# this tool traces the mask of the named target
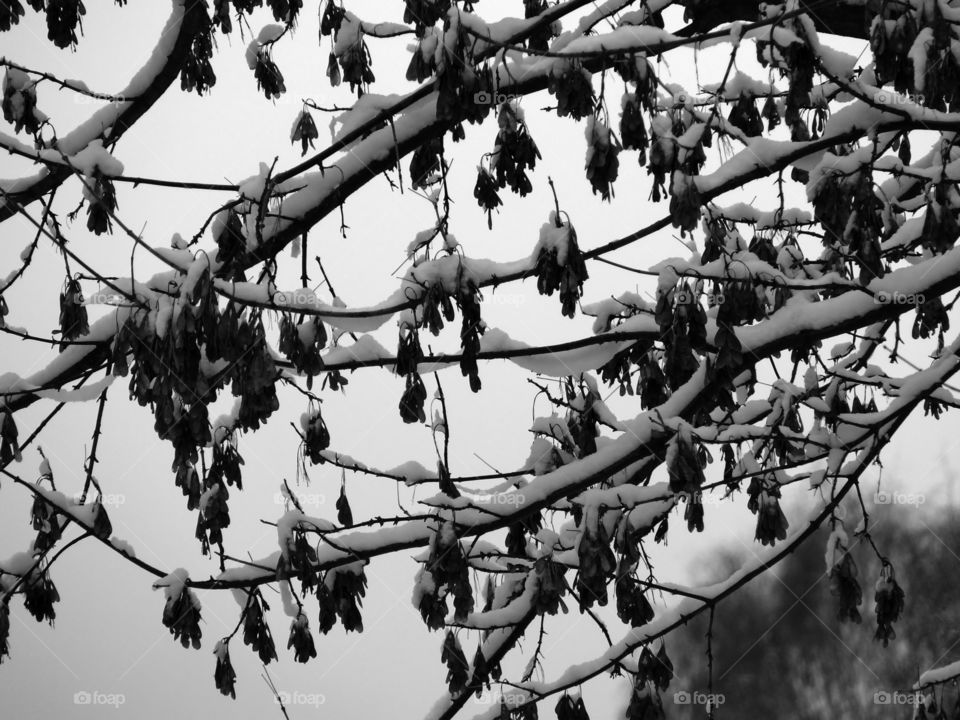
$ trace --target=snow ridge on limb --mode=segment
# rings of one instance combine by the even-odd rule
[[[692,18],[687,26],[678,30],[676,34],[683,37],[691,37],[713,30],[719,26],[735,21],[750,21],[757,17],[759,3],[754,0],[727,0],[722,3],[701,3],[694,0],[682,0],[676,4],[686,7],[688,12],[692,12]],[[819,31],[833,33],[847,37],[866,39],[868,35],[863,19],[863,4],[854,2],[838,2],[819,0],[812,0],[799,3],[802,9],[809,9],[816,27]]]
[[[394,165],[398,157],[403,157],[429,140],[440,136],[448,130],[448,123],[436,116],[436,81],[423,86],[344,137],[310,160],[275,176],[278,190],[288,187],[302,188],[290,194],[283,204],[283,218],[276,221],[270,231],[264,233],[263,243],[245,256],[243,263],[246,268],[273,256],[343,203],[345,199],[371,179]],[[516,77],[516,67],[498,65],[495,72],[497,91],[513,95],[526,95],[546,88],[557,63],[553,58],[523,65],[520,81]],[[350,155],[334,163],[340,172],[299,175],[353,142],[366,130],[366,139],[354,146]],[[656,42],[649,48],[643,38],[638,41],[634,35],[634,43],[623,50],[648,51],[653,56],[689,42],[685,38]],[[583,62],[583,68],[592,74],[611,64],[611,60],[601,53],[592,55]],[[553,7],[568,12],[584,3],[579,0]],[[511,45],[521,39],[530,28],[526,28],[502,44]],[[573,39],[572,33],[557,40],[561,45]],[[762,27],[774,22],[765,18],[754,24]],[[595,44],[600,44],[609,34],[596,36]],[[392,118],[392,125],[376,129],[380,124]],[[287,181],[297,179],[296,185]]]
[[[771,174],[810,154],[862,136],[867,131],[867,127],[853,127],[838,135],[804,143],[766,141],[764,153],[765,163],[759,163],[752,147],[743,151],[725,164],[721,175],[705,176],[697,180],[703,200],[707,201],[747,181]],[[363,168],[360,173],[339,186],[336,193],[325,195],[309,211],[312,225],[340,204],[343,199],[370,179],[392,165],[395,157],[395,152]],[[583,253],[586,259],[597,257],[630,243],[670,224],[670,216],[666,216],[639,231]],[[278,251],[291,238],[299,235],[301,228],[296,223],[284,226],[283,232],[266,241],[266,247],[261,247],[243,262],[251,264],[261,261],[265,255],[274,250]],[[56,382],[66,382],[77,377],[77,373],[98,365],[107,356],[102,348],[86,355],[89,361],[73,371],[68,371],[56,376]],[[369,143],[382,151],[391,129],[385,128],[359,144],[358,148],[365,147],[364,143]],[[900,120],[883,124],[880,130],[891,131],[912,127],[909,122]],[[528,271],[517,271],[504,277],[499,277],[490,284],[505,282],[521,278]],[[420,143],[410,138],[401,148],[405,154]],[[353,141],[367,125],[339,141],[343,143]],[[441,125],[436,122],[429,126],[432,132],[443,132]],[[730,171],[734,167],[740,168],[741,174],[731,175]],[[546,84],[545,75],[536,79],[538,83]],[[23,400],[15,407],[20,407],[31,400]],[[942,120],[939,124],[945,128],[950,124]],[[283,174],[278,174],[277,181],[282,182]],[[339,142],[330,148],[340,147]],[[331,177],[339,173],[327,173]],[[398,111],[395,106],[390,112]]]
[[[144,115],[169,88],[179,75],[206,11],[203,3],[172,0],[173,10],[160,34],[159,39],[150,58],[118,95],[126,100],[112,102],[98,110],[74,130],[58,140],[58,150],[69,156],[80,152],[93,141],[102,138],[105,131],[110,128],[110,141],[116,141]],[[0,187],[4,188],[14,203],[0,201],[0,223],[17,213],[16,203],[24,207],[62,184],[72,173],[69,168],[51,167],[47,166],[35,175],[14,180],[0,180]]]
[[[653,422],[655,417],[676,418],[690,412],[709,385],[703,367],[687,383],[677,389],[664,405],[642,414],[628,424],[628,430],[597,452],[541,476],[509,498],[510,502],[500,501],[519,512],[543,509],[560,500],[580,492],[653,453],[653,449],[668,438],[660,423]],[[318,555],[318,569],[325,569],[403,549],[426,545],[434,531],[435,522],[430,520],[413,520],[399,526],[381,528],[374,532],[356,530],[336,534],[335,546],[322,546]],[[808,310],[813,316],[809,323],[808,337],[827,337],[858,321],[864,309],[857,303],[845,302],[843,297],[809,305]],[[891,404],[891,415],[897,425],[904,419],[903,407],[923,399],[919,391],[925,382],[933,386],[955,371],[956,358],[951,354],[934,364],[937,369],[921,375],[920,379]],[[508,524],[510,516],[491,518],[490,513],[479,509],[462,508],[456,511],[457,523],[464,525],[464,536],[480,535]],[[783,325],[761,335],[750,347],[757,356],[764,357],[797,342],[791,326]],[[209,587],[233,587],[245,584],[270,582],[277,577],[275,573],[265,573],[252,567],[228,571]],[[929,271],[931,275],[943,275],[956,283],[959,270],[945,261],[940,272]],[[960,263],[960,247],[949,254],[954,263]],[[922,274],[924,265],[899,270],[909,270]],[[889,312],[893,305],[881,305]],[[208,587],[202,581],[195,587]],[[236,580],[239,572],[244,580]]]
[[[191,18],[194,24],[182,22],[168,63],[131,110],[130,120],[119,124],[117,130],[121,131],[146,111],[165,90],[176,76],[205,15],[205,8],[199,3],[192,3],[183,19]],[[289,170],[276,174],[275,181],[281,183],[311,168],[323,164],[323,160],[365,135],[373,128],[429,95],[437,81],[431,81],[355,130],[345,135],[322,152]],[[104,338],[104,345],[84,349],[78,364],[68,368],[61,362],[55,362],[57,373],[40,371],[51,377],[46,386],[57,387],[78,377],[91,369],[100,367],[109,355],[108,338]],[[0,221],[22,209],[22,205],[38,198],[64,181],[69,176],[70,168],[64,168],[62,177],[57,176],[55,182],[53,172],[45,176],[28,190],[8,191],[11,201],[0,205]],[[518,30],[508,38],[508,42],[521,42],[532,32],[587,4],[593,0],[567,0],[545,10],[539,15],[523,22]],[[314,220],[314,224],[380,171],[367,176],[353,178],[359,182],[341,184],[334,195],[341,199],[331,204]],[[31,395],[22,395],[8,403],[8,407],[15,411],[32,403],[36,398]],[[243,261],[248,266],[264,260],[263,248],[259,248],[257,252]],[[513,273],[509,279],[520,279],[526,270]],[[184,0],[172,0],[177,8],[182,7]],[[412,145],[405,148],[404,155],[414,149]],[[277,246],[277,251],[288,242],[289,238]],[[229,209],[240,201],[226,205]],[[391,165],[389,160],[384,167]]]
[[[509,709],[514,709],[582,684],[615,666],[638,650],[717,604],[748,582],[779,562],[819,528],[832,514],[842,500],[855,486],[860,476],[869,466],[916,405],[922,401],[925,392],[942,384],[960,369],[960,339],[929,367],[918,375],[910,393],[892,403],[882,414],[886,418],[880,425],[884,429],[875,436],[868,430],[868,444],[855,459],[835,473],[846,478],[830,499],[812,513],[806,525],[791,534],[776,548],[766,548],[752,561],[733,573],[723,582],[704,588],[696,588],[692,594],[708,599],[685,596],[674,608],[662,610],[656,619],[642,626],[633,628],[596,659],[571,665],[553,681],[514,685],[509,697],[504,699]],[[913,688],[918,689],[945,682],[960,673],[960,662],[925,673]],[[493,708],[475,716],[475,720],[493,720],[499,716],[500,708]],[[436,714],[436,706],[428,718],[450,718],[452,714]]]

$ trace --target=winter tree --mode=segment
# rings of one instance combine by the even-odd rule
[[[704,2],[697,0],[412,0],[368,4],[350,0],[174,0],[160,5],[166,24],[141,21],[157,7],[62,0],[0,0],[5,167],[0,187],[2,229],[0,423],[4,540],[0,564],[0,676],[33,641],[24,627],[49,624],[72,602],[56,580],[88,546],[94,563],[122,561],[154,595],[104,628],[70,626],[92,643],[143,614],[184,648],[178,667],[228,697],[263,695],[259,667],[314,662],[339,633],[390,633],[369,623],[364,606],[387,591],[368,576],[390,566],[406,579],[395,592],[417,616],[429,654],[415,664],[427,690],[445,679],[446,691],[419,703],[431,716],[586,719],[593,685],[614,674],[631,687],[617,713],[633,720],[668,717],[683,669],[670,660],[671,635],[695,617],[722,622],[725,600],[808,541],[823,546],[834,616],[890,647],[908,604],[895,552],[870,535],[882,451],[907,423],[952,409],[960,340],[948,331],[959,284],[960,7],[955,0]],[[676,550],[693,546],[704,563],[732,528],[747,528],[751,559],[717,584],[685,585]],[[142,446],[156,457],[124,483],[115,456]],[[574,625],[588,628],[595,644],[554,652],[550,641]],[[924,673],[908,693],[934,691],[960,674],[949,664]],[[707,631],[699,673],[713,693],[713,633]],[[368,660],[362,643],[342,661],[361,675]],[[137,547],[140,533],[170,536],[169,546]],[[113,91],[99,83],[116,71],[130,80]],[[231,615],[219,624],[205,609],[216,604]],[[320,487],[329,503],[305,502]],[[144,421],[145,433],[117,439]]]

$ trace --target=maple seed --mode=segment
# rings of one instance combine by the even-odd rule
[[[167,599],[163,612],[162,620],[164,625],[169,629],[175,640],[179,640],[184,648],[190,648],[199,649],[202,632],[200,626],[201,617],[199,600],[189,588],[185,587],[178,594]]]
[[[216,662],[214,676],[216,688],[225,696],[228,695],[235,700],[236,696],[235,685],[236,675],[230,659],[228,644],[228,640],[225,638],[217,642],[214,651],[216,658]]]
[[[884,561],[875,589],[875,610],[877,618],[877,628],[874,638],[887,647],[890,640],[896,638],[892,625],[901,617],[905,606],[905,593],[895,580],[893,566]]]
[[[305,109],[300,112],[295,122],[291,136],[291,143],[300,142],[302,151],[301,156],[305,156],[308,148],[314,149],[314,140],[319,139],[319,133],[312,115]]]

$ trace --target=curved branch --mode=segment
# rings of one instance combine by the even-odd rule
[[[132,99],[113,103],[97,111],[74,131],[58,141],[58,146],[63,153],[74,154],[102,135],[106,128],[110,127],[110,142],[116,142],[145,114],[169,88],[178,76],[207,12],[205,3],[173,0],[174,10],[162,32],[150,59],[118,96]],[[13,181],[3,181],[14,201],[20,205],[27,205],[59,186],[72,174],[69,168],[48,168],[37,176]],[[0,223],[16,214],[15,205],[0,203]]]

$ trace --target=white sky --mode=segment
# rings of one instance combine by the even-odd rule
[[[8,717],[194,717],[211,711],[234,712],[243,717],[279,717],[253,652],[236,639],[230,652],[238,676],[236,705],[214,689],[212,647],[236,622],[240,610],[228,592],[203,592],[203,649],[184,651],[161,624],[162,594],[150,590],[153,578],[92,541],[69,550],[51,571],[61,595],[55,630],[35,622],[17,601],[12,604],[11,656],[0,669],[0,697]],[[286,77],[288,94],[274,104],[263,99],[243,58],[246,41],[221,39],[214,63],[219,82],[207,98],[181,92],[177,83],[120,143],[115,153],[131,175],[210,182],[240,181],[277,156],[280,169],[300,160],[287,137],[305,96],[323,105],[349,105],[348,89],[330,89],[325,77],[329,40],[318,50],[316,3],[307,3],[296,37],[282,39],[273,56]],[[269,667],[279,690],[326,698],[320,710],[329,717],[420,716],[445,692],[439,633],[428,633],[410,599],[416,562],[404,554],[369,564],[363,634],[345,636],[339,624],[328,636],[316,636],[316,603],[306,599],[319,657],[302,667],[285,648],[289,624],[275,592],[270,622],[281,660]],[[535,192],[524,200],[503,191],[504,205],[490,233],[472,195],[476,161],[493,146],[496,122],[467,127],[468,139],[457,147],[447,142],[454,206],[451,229],[470,256],[507,260],[528,255],[553,204],[546,178],[552,176],[585,250],[633,231],[667,211],[646,201],[651,183],[631,152],[622,154],[616,200],[608,206],[591,194],[582,170],[584,145],[582,126],[536,110],[553,102],[545,93],[524,100],[529,125],[544,157],[532,175]],[[156,439],[151,413],[128,401],[124,379],[110,389],[96,473],[105,492],[123,495],[123,505],[109,509],[116,535],[130,542],[142,558],[162,568],[186,567],[195,579],[217,573],[215,563],[202,557],[193,534],[196,518],[173,483],[171,446]],[[433,221],[432,207],[409,193],[401,197],[380,177],[350,198],[345,209],[348,237],[342,240],[336,213],[313,229],[308,252],[319,255],[340,296],[351,305],[373,304],[391,292],[409,240]],[[77,53],[59,51],[46,41],[42,19],[29,12],[19,27],[0,36],[0,55],[64,78],[83,78],[92,89],[107,93],[123,86],[148,55],[171,9],[168,2],[134,3],[122,9],[102,0],[90,1]],[[482,459],[501,470],[517,469],[528,455],[533,415],[549,413],[545,400],[530,407],[535,390],[516,367],[499,362],[481,366],[483,392],[473,397],[456,369],[442,375],[450,409],[451,469],[456,475],[485,471]],[[353,373],[345,396],[322,395],[333,448],[376,467],[392,467],[410,459],[435,462],[429,430],[401,423],[396,408],[403,382],[380,369]],[[261,523],[284,512],[273,500],[282,478],[294,482],[296,439],[288,424],[306,408],[300,395],[280,389],[282,406],[263,431],[239,441],[245,464],[243,491],[230,494],[231,527],[225,533],[227,553],[260,557],[276,549],[275,529]],[[922,513],[944,504],[940,481],[952,471],[956,423],[950,415],[937,426],[928,420],[911,421],[886,454],[885,484],[929,495]],[[165,246],[175,231],[189,238],[226,195],[117,185],[120,217],[154,245]],[[563,319],[557,298],[539,298],[533,280],[487,293],[482,312],[488,323],[532,344],[564,341],[589,332],[590,318]],[[681,581],[717,543],[739,547],[752,539],[754,524],[740,501],[734,511],[708,507],[706,535],[688,539],[679,517],[672,522],[670,547],[653,555],[660,581]],[[7,296],[11,322],[42,335],[56,327],[62,264],[49,242],[43,241],[25,278]],[[67,407],[41,436],[61,490],[79,491],[96,410],[94,402]],[[573,661],[601,653],[604,643],[589,618],[578,615],[571,600],[571,615],[548,623],[548,678]],[[84,213],[65,231],[74,249],[106,275],[129,275],[130,242],[119,233],[95,237],[86,232]],[[0,484],[0,557],[22,549],[30,541],[28,492],[5,481]],[[402,92],[413,86],[403,80],[409,38],[371,41],[377,92]],[[356,518],[397,512],[393,481],[351,475],[347,488]],[[100,105],[43,83],[38,102],[63,135]],[[56,352],[3,335],[0,339],[1,370],[27,376],[44,365]],[[611,259],[639,268],[687,251],[666,231],[616,252]],[[320,466],[311,472],[307,512],[333,518],[340,472]],[[585,302],[637,288],[637,277],[594,262],[585,289]],[[601,679],[584,690],[593,717],[606,717],[626,702],[626,683]],[[33,234],[19,216],[3,223],[0,276],[5,275]],[[365,19],[399,20],[402,3],[349,3]],[[123,693],[121,708],[77,706],[75,692]],[[671,53],[672,76],[695,88],[691,50]],[[734,198],[772,210],[775,200],[768,183],[756,183]],[[727,58],[723,50],[701,57],[701,82],[718,82]],[[62,222],[79,200],[78,183],[71,180],[58,194],[55,208]],[[521,3],[484,0],[477,8],[486,19],[519,11]],[[16,417],[23,438],[52,403],[42,401]],[[28,163],[3,155],[0,178],[31,173]],[[289,288],[296,287],[300,263],[283,252],[281,272]],[[435,351],[458,349],[456,330],[436,338],[421,336]],[[39,458],[34,444],[14,472],[33,479]],[[610,77],[607,98],[613,118],[618,118],[622,82]],[[136,261],[141,280],[162,268],[141,250]],[[504,669],[518,671],[534,648],[531,636]],[[640,412],[638,398],[610,402],[621,418]],[[392,321],[375,335],[389,349],[397,340]],[[291,718],[316,716],[316,707],[293,705]],[[477,634],[460,633],[465,652],[472,657]],[[742,53],[744,71],[756,69],[751,46]],[[212,418],[230,408],[227,396],[210,409]],[[272,19],[261,10],[251,23],[255,30]],[[315,112],[323,143],[327,119]],[[802,200],[802,188],[790,183],[793,201]],[[615,619],[610,630],[616,639],[624,630]]]

